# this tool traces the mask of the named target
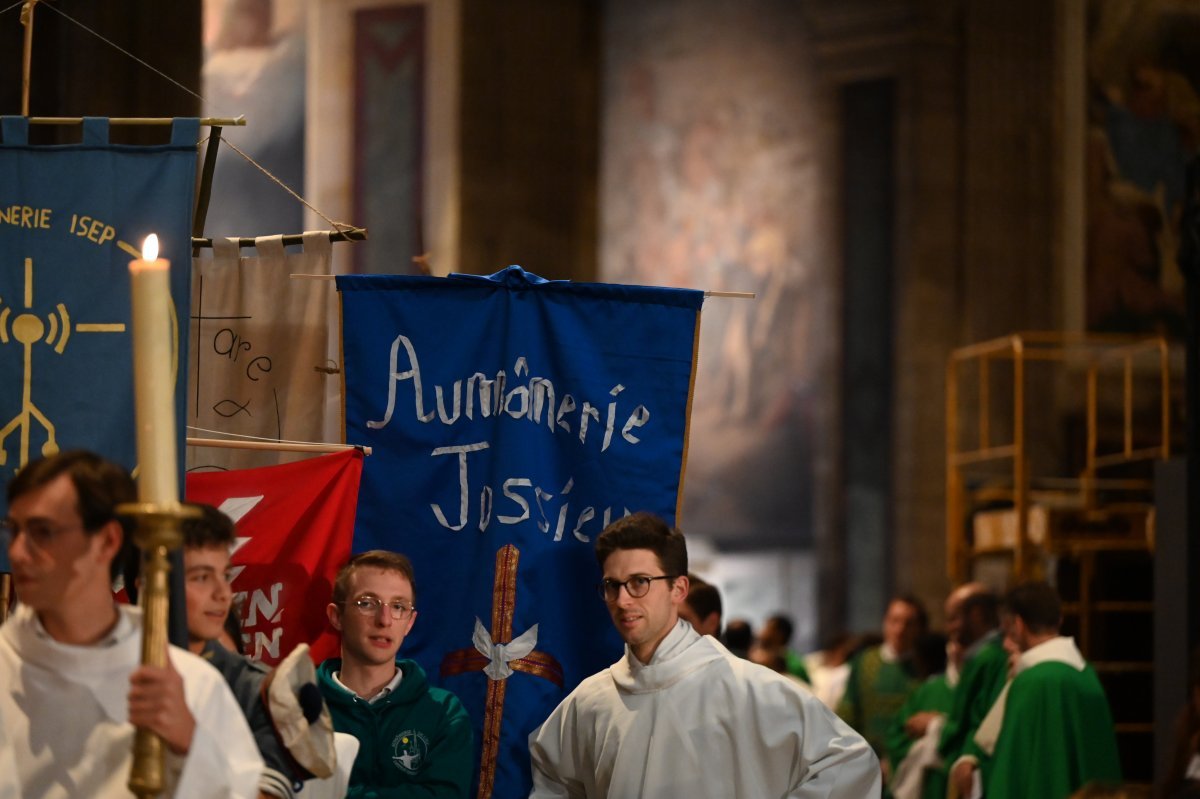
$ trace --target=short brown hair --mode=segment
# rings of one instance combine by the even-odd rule
[[[9,506],[19,497],[44,486],[63,475],[68,475],[77,494],[77,510],[86,534],[93,534],[111,521],[118,521],[123,531],[122,547],[110,564],[110,576],[115,580],[122,567],[131,544],[132,518],[116,516],[116,508],[119,504],[135,502],[137,498],[136,485],[125,468],[87,450],[68,450],[30,462],[20,470],[7,486],[6,493]]]
[[[189,517],[182,520],[181,527],[184,550],[231,548],[236,538],[235,524],[228,516],[218,509],[210,505],[199,503],[183,503],[188,507],[200,509],[201,516],[196,518]],[[141,550],[136,546],[131,545],[126,552],[123,570],[125,591],[131,602],[136,603],[140,592],[138,582],[140,576],[142,555]]]
[[[914,611],[915,619],[919,633],[924,633],[928,627],[928,614],[922,601],[913,594],[909,593],[901,593],[892,595],[888,603],[889,609],[891,604],[898,603],[907,605]]]
[[[1058,632],[1061,622],[1061,602],[1055,589],[1045,581],[1030,581],[1021,584],[1010,590],[1005,598],[1004,605],[1006,612],[1021,618],[1031,632],[1039,634]]]
[[[685,539],[679,530],[670,527],[660,518],[648,512],[638,512],[613,522],[598,536],[595,549],[598,563],[603,570],[606,561],[616,550],[645,549],[654,552],[666,574],[673,577],[686,576],[688,572],[688,559]]]
[[[689,575],[689,591],[685,601],[700,620],[708,618],[712,613],[716,613],[720,621],[722,614],[722,602],[720,594],[716,587],[694,575]]]
[[[409,581],[414,593],[413,599],[414,605],[416,600],[416,586],[413,568],[409,559],[404,554],[383,550],[371,550],[353,556],[338,572],[334,581],[332,603],[341,606],[347,601],[349,592],[349,583],[355,571],[361,567],[371,567],[399,573]]]
[[[202,515],[197,518],[185,518],[182,523],[183,545],[186,549],[201,549],[228,548],[232,546],[236,537],[235,525],[231,518],[214,506],[200,503],[185,503],[190,507],[199,509]]]

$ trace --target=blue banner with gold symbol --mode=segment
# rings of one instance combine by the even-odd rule
[[[490,277],[341,276],[347,441],[374,447],[364,464],[353,550],[386,549],[407,553],[415,567],[418,618],[400,653],[419,661],[432,681],[460,696],[475,725],[476,797],[524,797],[531,786],[527,736],[580,680],[619,659],[623,647],[594,588],[602,576],[594,558],[594,539],[611,520],[644,509],[674,523],[680,488],[702,291],[548,281],[511,266]],[[419,771],[422,761],[398,736],[394,755]]]
[[[86,118],[80,145],[30,146],[27,118],[4,117],[0,119],[0,464],[0,482],[6,484],[22,465],[45,454],[78,447],[93,450],[132,469],[136,467],[129,268],[150,232],[159,235],[162,258],[170,259],[176,340],[185,342],[190,288],[190,240],[199,120],[175,119],[169,144],[146,146],[110,144],[108,119]],[[175,347],[178,453],[184,453],[186,386],[185,347]],[[0,570],[7,570],[6,554],[0,552]]]

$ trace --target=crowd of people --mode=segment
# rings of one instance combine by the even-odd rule
[[[1061,602],[1047,582],[1022,583],[1001,596],[977,582],[958,587],[945,599],[945,634],[930,633],[925,608],[913,596],[895,596],[886,607],[880,636],[834,637],[819,651],[804,656],[791,649],[792,625],[787,616],[770,617],[756,637],[746,621],[724,621],[718,588],[689,573],[685,536],[653,515],[637,513],[610,524],[594,542],[602,597],[626,650],[615,664],[583,680],[529,737],[533,797],[667,797],[674,796],[864,798],[1123,796],[1112,715],[1098,678],[1069,637],[1060,636]],[[0,797],[122,797],[129,774],[135,726],[153,731],[165,745],[165,795],[194,797],[393,796],[466,797],[474,776],[472,723],[457,696],[430,683],[420,665],[398,653],[417,620],[416,574],[403,554],[377,550],[356,554],[338,573],[327,609],[328,622],[341,636],[341,654],[314,667],[302,650],[271,671],[234,652],[238,638],[227,634],[233,596],[228,577],[234,525],[216,509],[205,507],[183,527],[188,647],[169,647],[165,666],[141,665],[141,611],[113,599],[114,578],[122,569],[132,599],[139,585],[127,524],[115,509],[135,496],[126,470],[87,452],[63,452],[29,464],[7,485],[8,513],[3,529],[19,604],[0,629]],[[1200,786],[1200,677],[1194,674],[1192,703],[1182,717],[1170,791],[1182,798]]]
[[[769,617],[756,637],[747,620],[730,619],[724,633],[732,648],[744,641],[744,656],[802,682],[867,741],[879,759],[885,796],[897,799],[967,799],[977,797],[1150,799],[1150,786],[1123,783],[1112,714],[1100,681],[1070,637],[1061,636],[1062,606],[1054,587],[1045,582],[1027,582],[1001,594],[978,582],[959,586],[945,599],[945,631],[930,631],[923,603],[909,594],[892,597],[885,610],[881,634],[835,635],[820,650],[801,656],[790,648],[791,620],[783,615]],[[1176,746],[1167,780],[1154,795],[1169,799],[1200,798],[1200,656],[1197,652],[1192,669],[1189,701],[1177,720]]]

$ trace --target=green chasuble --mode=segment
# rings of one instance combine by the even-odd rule
[[[1002,637],[996,632],[990,634],[976,652],[964,664],[960,680],[954,694],[953,703],[942,732],[938,752],[942,756],[947,772],[963,751],[995,701],[1007,680],[1008,670],[1008,654],[1003,647]]]
[[[1095,780],[1119,782],[1121,775],[1113,721],[1103,688],[1090,664],[1081,670],[1062,662],[1043,662],[1028,668],[1015,677],[1008,691],[1003,718],[993,757],[983,764],[986,782],[985,795],[990,799],[1065,799],[1088,782]]]
[[[799,678],[805,682],[809,687],[813,684],[805,665],[803,657],[798,653],[790,649],[786,649],[784,654],[785,668],[788,673]]]
[[[938,674],[927,679],[910,697],[898,713],[888,730],[886,742],[886,753],[893,776],[915,742],[905,731],[903,726],[909,718],[919,712],[936,712],[948,716],[953,704],[954,689],[948,682],[945,674]],[[927,769],[922,784],[922,799],[944,799],[946,792],[946,778],[943,770]]]
[[[893,720],[909,697],[920,686],[910,660],[886,661],[882,655],[882,646],[867,648],[853,659],[844,695],[837,709],[838,715],[865,738],[880,758],[885,756],[888,730]]]

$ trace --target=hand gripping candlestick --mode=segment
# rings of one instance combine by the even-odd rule
[[[137,517],[134,541],[141,550],[143,626],[141,664],[165,667],[167,655],[169,592],[169,551],[181,546],[181,522],[185,516],[199,515],[179,503],[172,348],[174,336],[170,318],[169,261],[158,258],[158,237],[152,234],[146,239],[141,258],[130,263],[132,295],[134,379],[138,464],[138,503],[117,507],[120,514]],[[138,798],[148,799],[161,793],[165,785],[163,740],[149,729],[139,727],[135,734],[132,766],[128,786]]]

